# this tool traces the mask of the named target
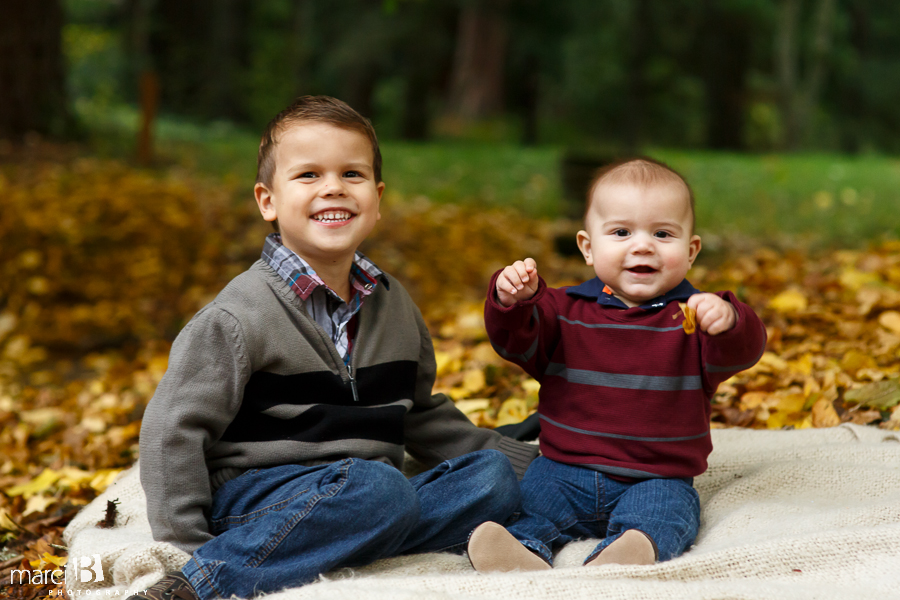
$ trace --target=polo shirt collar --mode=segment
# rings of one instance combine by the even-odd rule
[[[614,296],[611,291],[599,278],[596,277],[579,285],[570,287],[565,290],[568,295],[594,301],[601,305],[626,309],[630,307]],[[700,292],[689,283],[686,278],[680,283],[667,293],[657,297],[638,307],[644,310],[648,310],[661,308],[673,301],[684,301],[692,295]]]

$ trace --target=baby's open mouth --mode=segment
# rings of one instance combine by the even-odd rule
[[[323,211],[312,216],[312,219],[324,223],[335,223],[348,220],[354,216],[351,212],[344,210],[332,210],[328,211]]]
[[[653,268],[648,266],[637,266],[629,268],[628,271],[635,273],[652,273],[657,270]]]

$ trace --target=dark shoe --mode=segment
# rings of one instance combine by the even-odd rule
[[[181,571],[167,573],[161,580],[143,592],[131,596],[126,600],[199,600],[199,598],[191,585]]]

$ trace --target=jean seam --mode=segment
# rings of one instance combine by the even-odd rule
[[[210,578],[211,573],[207,573],[206,566],[198,561],[194,557],[193,562],[197,565],[198,571],[202,577],[206,585],[220,598],[224,597],[223,593],[213,584]],[[212,561],[211,564],[213,568],[218,567],[219,565],[224,563],[224,561]]]
[[[271,554],[274,550],[302,519],[308,515],[322,499],[334,496],[342,490],[348,479],[348,474],[350,467],[353,463],[353,459],[346,459],[340,470],[340,481],[337,485],[332,485],[327,493],[317,494],[310,499],[305,508],[294,516],[261,550],[253,559],[246,564],[247,567],[255,568],[262,564]]]
[[[212,520],[213,526],[233,524],[236,523],[242,525],[250,522],[264,516],[270,512],[275,511],[282,510],[285,504],[289,503],[296,498],[308,492],[312,488],[307,488],[290,497],[265,507],[257,509],[248,513],[236,516],[231,515],[217,519]]]

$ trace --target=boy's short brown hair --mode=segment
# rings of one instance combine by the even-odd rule
[[[585,220],[589,212],[594,191],[601,183],[616,184],[630,184],[639,186],[668,185],[683,186],[688,198],[691,213],[692,231],[695,227],[695,203],[693,191],[690,186],[682,175],[663,162],[648,157],[640,156],[616,161],[597,170],[588,189],[585,211]]]
[[[271,187],[276,166],[274,152],[280,134],[289,128],[304,122],[323,123],[359,132],[367,137],[372,145],[373,155],[373,167],[376,183],[382,183],[382,159],[379,146],[375,132],[369,120],[364,117],[343,101],[327,96],[313,96],[308,95],[299,97],[270,121],[263,133],[258,152],[258,168],[256,182]]]

